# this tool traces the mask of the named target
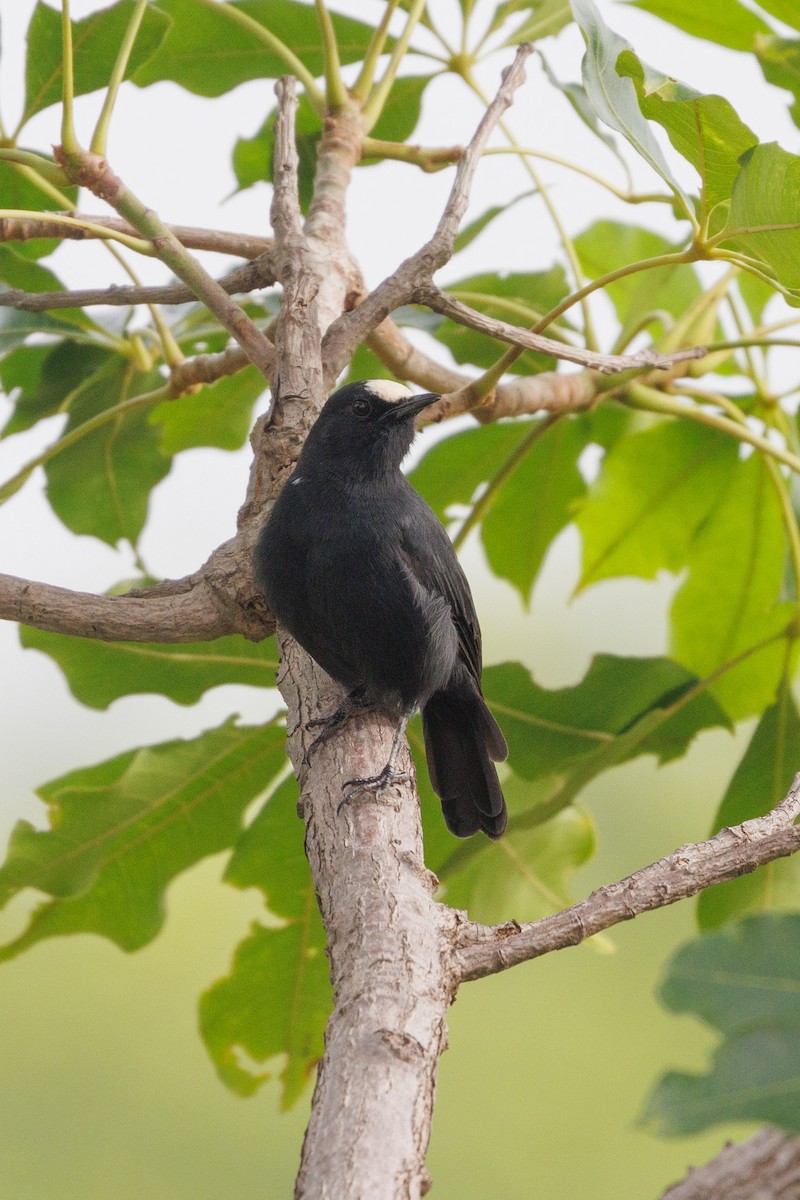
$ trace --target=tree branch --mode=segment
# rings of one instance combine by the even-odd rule
[[[550,917],[523,925],[512,923],[491,927],[466,922],[460,930],[458,955],[463,980],[478,979],[553,951],[578,944],[594,934],[639,915],[692,896],[713,885],[751,872],[760,866],[800,850],[800,827],[794,823],[800,814],[800,772],[786,797],[766,815],[723,830],[704,842],[682,846],[672,854],[615,883],[600,888],[584,900]]]
[[[513,64],[503,72],[501,85],[494,100],[485,113],[473,137],[459,161],[449,199],[433,236],[414,254],[408,258],[352,311],[344,314],[330,327],[323,342],[323,356],[328,374],[336,376],[343,369],[357,346],[397,307],[410,301],[451,257],[460,222],[466,210],[475,173],[488,138],[503,114],[512,103],[514,94],[525,78],[524,64],[533,47],[524,42],[518,49]]]
[[[778,1129],[767,1127],[741,1144],[729,1144],[710,1162],[698,1168],[691,1168],[686,1178],[668,1189],[661,1200],[770,1200],[795,1200],[800,1194],[800,1137],[791,1138]]]
[[[182,643],[209,640],[234,632],[234,623],[222,608],[213,604],[211,592],[204,587],[202,581],[193,577],[167,588],[143,589],[136,594],[106,596],[90,594],[7,575],[0,573],[0,618],[17,621],[46,631],[107,641]]]
[[[125,219],[106,215],[96,216],[66,210],[59,213],[32,213],[26,218],[0,217],[0,241],[27,241],[41,238],[56,239],[92,240],[99,237],[99,233],[77,226],[66,226],[53,218],[63,216],[134,237],[138,236],[138,230]],[[187,249],[204,250],[250,259],[254,259],[271,250],[273,239],[243,233],[180,225],[168,225],[169,229]]]
[[[256,327],[247,314],[220,286],[188,251],[165,223],[139,200],[113,171],[105,158],[83,150],[55,147],[56,157],[74,183],[87,187],[133,225],[143,237],[150,239],[155,252],[214,314],[226,330],[237,340],[253,363],[269,382],[273,363],[272,348],[268,340]]]
[[[463,325],[501,341],[582,365],[605,374],[613,374],[640,367],[666,369],[679,362],[703,357],[706,353],[705,347],[693,347],[668,354],[662,354],[652,349],[646,349],[630,355],[605,355],[558,341],[524,328],[486,316],[464,304],[447,296],[431,283],[416,292],[415,299],[433,310]]]
[[[41,312],[53,309],[96,306],[121,306],[141,304],[161,304],[176,305],[196,301],[197,297],[192,288],[182,285],[148,286],[114,285],[100,289],[66,290],[30,293],[17,289],[0,290],[0,307],[10,307],[27,312]],[[228,294],[244,293],[268,287],[276,281],[270,253],[266,253],[254,261],[234,269],[216,282]]]

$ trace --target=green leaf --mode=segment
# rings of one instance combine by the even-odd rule
[[[757,38],[754,51],[766,80],[777,87],[788,90],[794,97],[794,102],[789,106],[789,111],[795,124],[800,126],[800,39],[785,39],[774,36]]]
[[[449,506],[470,504],[477,488],[494,476],[509,456],[515,453],[534,427],[534,420],[524,420],[506,424],[494,424],[446,437],[432,446],[409,475],[410,480],[443,522],[447,519]]]
[[[701,295],[702,289],[694,267],[686,264],[673,264],[631,274],[606,285],[604,290],[615,306],[622,328],[622,336],[629,336],[636,329],[660,326],[663,332],[665,312],[678,319]],[[602,219],[592,224],[574,240],[583,271],[593,279],[597,279],[619,267],[621,263],[632,263],[679,251],[684,248],[643,227]],[[652,320],[643,326],[643,318],[652,313]]]
[[[424,76],[403,76],[396,79],[379,117],[369,135],[376,139],[402,143],[408,140],[414,132],[420,117],[423,92],[430,81],[431,75]]]
[[[668,166],[659,145],[639,108],[634,87],[630,80],[620,77],[615,66],[620,55],[632,46],[604,24],[592,0],[571,0],[573,13],[586,41],[587,47],[582,63],[584,85],[590,101],[601,121],[624,136],[634,148],[664,180],[688,210],[689,204]]]
[[[721,707],[702,693],[692,696],[677,713],[667,713],[679,698],[693,692],[698,678],[668,658],[626,658],[602,654],[594,657],[584,679],[574,687],[552,690],[540,688],[520,664],[510,663],[486,668],[483,675],[484,693],[508,740],[510,769],[527,781],[566,773],[596,757],[599,771],[611,764],[648,753],[655,753],[662,763],[683,754],[698,730],[714,726],[731,727]],[[605,755],[612,750],[616,736],[624,734],[650,714],[663,714],[664,718],[651,733],[606,763]]]
[[[777,804],[787,793],[800,763],[800,717],[788,686],[783,686],[778,702],[765,712],[730,783],[714,820],[712,833],[761,815]],[[800,860],[795,856],[770,863],[752,873],[702,892],[698,899],[698,921],[702,929],[712,929],[747,913],[775,907],[797,907],[800,902]]]
[[[238,727],[229,722],[190,741],[173,741],[123,754],[96,766],[74,771],[38,789],[50,812],[51,829],[42,831],[21,820],[12,833],[7,860],[0,870],[0,905],[28,887],[53,897],[35,909],[24,932],[0,950],[0,961],[11,959],[45,938],[85,932],[100,933],[128,952],[142,947],[158,933],[165,919],[165,891],[170,881],[195,863],[230,846],[237,838],[246,807],[263,791],[284,764],[284,731],[278,727]]]
[[[631,50],[619,55],[617,66],[618,73],[633,80],[641,109],[646,117],[657,122],[665,129],[674,148],[693,165],[701,179],[701,193],[706,212],[710,212],[716,204],[729,199],[739,172],[741,155],[757,143],[756,135],[740,119],[730,103],[719,95],[705,95],[643,64]]]
[[[135,6],[134,0],[121,0],[112,6],[72,23],[74,95],[80,95],[107,86],[120,46]],[[60,13],[39,0],[31,19],[27,33],[26,93],[23,123],[47,106],[62,101],[62,34]],[[146,7],[124,76],[129,79],[155,53],[167,34],[171,23],[160,7]]]
[[[563,268],[558,265],[546,272],[523,274],[487,273],[468,277],[448,284],[447,291],[481,313],[527,328],[562,300],[570,291]],[[501,350],[496,340],[445,318],[433,332],[435,338],[448,347],[457,363],[470,363],[482,368],[493,366]],[[526,350],[509,369],[511,373],[526,375],[554,369],[556,364],[552,356]],[[558,324],[555,334],[551,328],[551,336],[557,336]]]
[[[620,161],[630,180],[627,164],[613,136],[606,132],[597,117],[585,88],[580,84],[573,82],[562,83],[555,74],[544,56],[540,52],[540,57],[544,71],[549,82],[563,94],[574,111],[585,125],[592,131],[594,135],[604,142]]]
[[[474,240],[499,215],[506,212],[520,201],[536,194],[534,189],[523,193],[500,205],[493,206],[488,209],[477,218],[462,228],[456,237],[453,250],[457,253],[462,250]]]
[[[602,579],[628,575],[648,579],[655,578],[660,570],[679,571],[688,561],[692,542],[718,500],[720,491],[737,467],[736,442],[719,432],[696,424],[669,420],[623,439],[606,455],[599,475],[578,511],[576,522],[583,540],[583,567],[579,586],[583,588]]]
[[[760,7],[769,14],[793,28],[800,30],[800,13],[797,8],[795,0],[759,0]]]
[[[274,110],[267,118],[257,133],[251,138],[238,140],[234,147],[232,164],[239,191],[245,190],[258,182],[271,182],[274,176],[275,122],[277,114]],[[295,138],[299,161],[298,181],[301,206],[305,210],[311,201],[316,167],[316,151],[321,132],[320,120],[303,93],[299,99],[296,115]]]
[[[800,1021],[798,1005],[800,987],[800,916],[771,914],[746,919],[720,933],[706,935],[682,947],[669,965],[661,991],[662,1002],[674,1012],[695,1014],[725,1034],[707,1076],[671,1072],[662,1079],[648,1100],[643,1121],[661,1134],[674,1135],[697,1132],[721,1121],[746,1120],[776,1123],[791,1132],[800,1132]]]
[[[30,313],[13,309],[9,307],[2,307],[0,311],[0,353],[21,345],[30,337],[37,334],[53,334],[59,338],[70,337],[80,340],[80,335],[68,322],[64,322],[46,313]]]
[[[737,0],[716,0],[712,3],[699,4],[689,0],[628,0],[634,6],[657,16],[696,37],[705,39],[736,50],[751,51],[757,34],[767,34],[771,32],[770,27]]]
[[[14,410],[0,434],[4,437],[29,429],[39,421],[56,413],[75,389],[87,378],[101,371],[103,367],[111,363],[115,356],[101,345],[64,340],[56,345],[25,345],[19,347],[0,360],[0,384],[7,394],[14,392]]]
[[[578,469],[578,459],[591,437],[591,423],[569,418],[561,420],[530,446],[510,471],[504,466],[505,477],[485,513],[481,526],[481,538],[494,574],[511,582],[526,602],[552,542],[572,517],[574,505],[585,493],[586,486]]]
[[[105,423],[50,459],[46,465],[48,499],[55,512],[68,528],[76,533],[93,535],[113,546],[123,538],[135,543],[145,523],[150,493],[153,487],[168,474],[172,462],[160,451],[160,433],[149,421],[145,407],[124,413]],[[112,365],[97,372],[71,403],[67,432],[123,400],[163,386],[163,379],[155,372],[145,375],[134,373],[133,367],[116,357]]]
[[[28,256],[20,253],[17,248],[0,244],[0,279],[12,288],[17,288],[27,292],[56,291],[63,290],[60,282],[53,272]],[[96,327],[94,322],[83,310],[75,308],[55,309],[51,318],[56,324],[76,326],[80,328]]]
[[[516,586],[526,600],[549,548],[559,531],[570,521],[576,499],[584,493],[585,485],[576,464],[585,446],[613,435],[614,419],[625,415],[612,409],[593,414],[566,417],[541,437],[541,420],[524,421],[469,430],[440,441],[431,448],[410,476],[415,487],[423,494],[442,520],[448,519],[450,506],[476,503],[485,508],[480,527],[482,541],[493,571]],[[536,502],[544,485],[548,495],[547,505]]]
[[[213,446],[232,451],[244,445],[251,428],[253,406],[267,385],[261,373],[252,365],[232,376],[223,378],[195,393],[190,393],[160,404],[153,409],[148,419],[161,430],[161,452],[168,456],[196,446]]]
[[[703,1076],[674,1071],[665,1075],[650,1098],[642,1119],[644,1125],[661,1136],[684,1136],[702,1131],[720,1123],[736,1121],[756,1121],[780,1126],[789,1133],[800,1133],[800,1020],[791,1020],[741,1030],[727,1038],[715,1055],[711,1071]]]
[[[114,700],[126,695],[146,693],[161,694],[180,704],[195,704],[208,689],[231,683],[273,688],[278,656],[274,638],[255,644],[235,635],[207,642],[174,644],[107,642],[58,634],[22,626],[19,635],[23,646],[49,655],[62,670],[72,693],[81,703],[96,709],[107,709]]]
[[[755,326],[761,324],[766,306],[775,295],[775,289],[764,280],[748,272],[741,272],[737,278],[736,284]]]
[[[775,143],[754,146],[743,155],[741,170],[735,183],[726,226],[719,241],[757,260],[776,279],[790,304],[800,307],[800,157],[788,153]]]
[[[718,504],[695,536],[686,559],[690,574],[674,600],[671,616],[673,655],[701,677],[724,666],[736,656],[782,630],[792,617],[793,606],[779,601],[783,579],[785,542],[778,497],[760,456],[754,454],[746,461],[735,464]],[[722,675],[711,687],[712,693],[734,720],[761,711],[773,702],[784,667],[785,647],[780,639]]]
[[[256,1073],[240,1060],[243,1049],[251,1062],[261,1062],[278,1054],[285,1054],[282,1106],[285,1110],[298,1098],[323,1050],[323,1030],[332,1005],[325,948],[325,937],[318,911],[312,879],[303,848],[302,827],[297,817],[297,785],[291,777],[276,790],[249,827],[241,834],[225,873],[225,881],[239,888],[257,887],[263,892],[271,912],[289,922],[283,929],[265,929],[254,925],[251,935],[237,949],[230,974],[206,992],[200,1002],[200,1030],[221,1078],[237,1093],[250,1096],[269,1075]]]
[[[507,919],[512,912],[515,919],[528,921],[551,915],[570,903],[569,876],[591,859],[595,851],[595,830],[590,815],[570,806],[544,825],[528,829],[510,829],[500,841],[487,844],[469,859],[464,869],[446,877],[446,903],[452,907],[467,910],[473,920],[493,923]],[[514,801],[514,792],[531,791],[516,780],[503,782],[510,807]]]
[[[58,199],[40,189],[14,165],[7,161],[0,160],[0,208],[30,211],[30,212],[60,210],[63,206]],[[34,259],[48,255],[61,243],[56,239],[35,238],[28,241],[16,243],[16,248],[18,253],[28,258]],[[68,207],[73,208],[77,206],[78,188],[71,187],[62,190],[68,201]]]
[[[193,93],[204,96],[218,96],[251,79],[278,78],[287,72],[287,63],[252,33],[230,19],[223,9],[217,10],[192,0],[159,0],[158,8],[170,17],[172,25],[158,52],[136,71],[133,82],[144,87],[163,80],[171,80]],[[290,0],[245,0],[234,5],[266,28],[292,50],[314,76],[321,76],[324,70],[323,51],[319,27],[313,7]],[[373,33],[373,26],[330,12],[341,62],[348,63],[363,59]]]
[[[514,45],[529,41],[534,42],[559,33],[573,18],[568,0],[526,0],[522,3],[500,4],[497,9],[492,28],[497,28],[508,15],[519,10],[528,10],[529,14],[518,28],[504,41],[503,45]],[[503,9],[503,17],[498,20]]]
[[[253,925],[251,935],[237,947],[230,974],[215,984],[201,996],[199,1014],[201,1035],[221,1079],[231,1090],[242,1096],[251,1096],[270,1076],[269,1072],[255,1072],[250,1063],[261,1063],[280,1054],[287,1056],[280,1076],[283,1083],[281,1109],[288,1110],[300,1097],[324,1051],[323,1033],[332,1005],[324,933],[310,880],[308,884],[309,918],[277,929]]]

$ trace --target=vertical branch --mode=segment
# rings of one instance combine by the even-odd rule
[[[323,1200],[332,1196],[369,1196],[371,1200],[417,1199],[428,1187],[424,1163],[430,1131],[437,1065],[446,1040],[445,1017],[455,978],[443,933],[453,919],[432,900],[436,881],[424,867],[418,801],[410,781],[393,789],[389,802],[358,801],[339,812],[344,779],[374,774],[386,757],[394,730],[386,718],[377,714],[349,723],[305,761],[308,718],[336,708],[338,689],[289,636],[279,629],[282,665],[278,682],[288,706],[289,752],[301,785],[300,809],[306,825],[305,843],[327,936],[335,1005],[326,1032],[326,1053],[319,1072],[296,1190],[301,1200]],[[298,197],[294,118],[296,103],[293,79],[278,82],[273,205],[276,272],[283,286],[283,308],[277,324],[275,410],[269,429],[259,438],[270,452],[256,455],[270,481],[260,483],[262,494],[274,494],[291,468],[303,438],[325,395],[321,359],[321,330],[345,305],[351,262],[344,237],[344,198],[351,165],[357,155],[359,126],[345,112],[327,118],[311,214],[303,232]]]

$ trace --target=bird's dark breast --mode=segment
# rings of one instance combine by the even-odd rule
[[[276,617],[319,664],[348,691],[363,687],[366,699],[403,712],[423,704],[432,693],[445,686],[452,673],[457,654],[457,636],[449,603],[422,587],[408,567],[400,547],[400,531],[392,505],[381,495],[328,494],[323,505],[303,483],[284,490],[261,536],[255,558],[257,578]]]

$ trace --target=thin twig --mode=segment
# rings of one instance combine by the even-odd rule
[[[596,370],[604,374],[613,374],[636,368],[650,368],[667,369],[679,362],[703,357],[706,352],[704,347],[693,347],[665,355],[653,349],[646,349],[630,355],[605,355],[578,347],[574,347],[524,328],[489,317],[446,295],[431,283],[416,292],[418,300],[437,312],[490,337]]]
[[[33,240],[38,238],[88,240],[102,237],[105,229],[125,234],[130,237],[138,237],[137,231],[130,223],[119,217],[104,215],[91,215],[72,210],[26,213],[17,218],[0,216],[0,242]],[[187,249],[206,250],[254,260],[272,249],[274,239],[243,233],[180,225],[168,225],[169,229]],[[62,218],[68,218],[73,224],[65,225]]]
[[[110,204],[145,237],[151,240],[154,251],[214,314],[223,326],[239,343],[253,363],[269,382],[274,359],[271,344],[239,304],[234,301],[182,244],[168,226],[130,190],[112,170],[106,159],[82,150],[70,153],[62,147],[56,147],[55,155],[74,183],[87,187],[96,195]]]
[[[408,258],[389,276],[354,310],[341,316],[329,329],[323,342],[323,354],[327,374],[336,375],[343,369],[357,346],[395,309],[412,298],[451,257],[459,226],[467,207],[475,172],[488,139],[503,114],[512,103],[514,94],[525,78],[524,62],[533,49],[528,43],[518,48],[513,64],[503,72],[501,85],[494,100],[485,113],[473,137],[459,161],[449,199],[433,236],[414,254]]]
[[[494,927],[465,922],[460,933],[458,955],[463,980],[476,979],[505,970],[514,965],[581,942],[599,932],[638,915],[690,897],[711,886],[751,872],[760,866],[800,851],[800,826],[794,824],[800,814],[800,777],[798,773],[787,796],[767,814],[731,828],[724,828],[707,841],[679,847],[674,853],[617,882],[601,887],[586,899],[552,916],[522,925],[512,923]]]
[[[28,312],[41,312],[53,309],[98,306],[121,306],[147,304],[177,305],[196,301],[196,296],[192,289],[182,284],[161,286],[145,286],[113,285],[103,289],[68,290],[30,293],[15,288],[0,292],[0,307],[9,307]],[[216,282],[228,294],[242,294],[272,286],[276,279],[269,255],[236,268]]]

